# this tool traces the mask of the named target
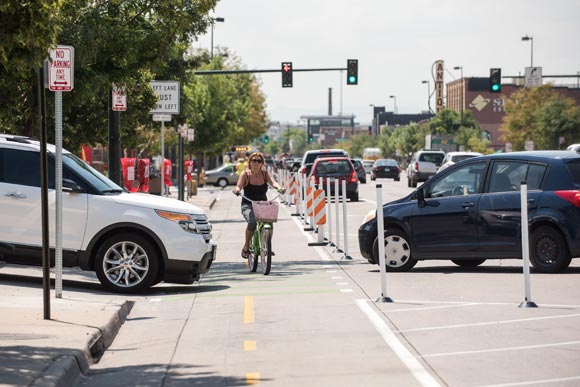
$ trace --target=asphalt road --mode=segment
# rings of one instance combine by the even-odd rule
[[[575,261],[566,273],[532,275],[532,297],[539,308],[518,308],[524,297],[521,262],[516,260],[495,260],[473,269],[461,268],[448,261],[421,262],[409,273],[387,273],[387,292],[393,303],[376,302],[381,292],[379,268],[364,261],[358,251],[356,231],[366,213],[376,207],[376,183],[382,183],[384,201],[400,197],[410,190],[404,177],[400,181],[382,180],[361,185],[361,201],[347,204],[349,261],[333,247],[311,247],[307,245],[318,238],[315,234],[303,231],[304,225],[292,213],[294,209],[282,208],[274,237],[275,259],[270,276],[249,272],[240,255],[244,223],[239,210],[239,201],[227,187],[209,214],[219,248],[218,260],[200,283],[194,286],[160,285],[150,294],[134,298],[135,306],[111,347],[81,382],[82,386],[118,385],[167,386],[195,385],[230,386],[253,384],[279,386],[372,386],[395,385],[502,386],[536,385],[580,386],[580,263]]]

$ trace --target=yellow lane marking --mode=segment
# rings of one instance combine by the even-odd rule
[[[253,296],[245,296],[244,299],[244,311],[243,322],[246,323],[253,323],[255,322],[254,309],[254,300]]]
[[[246,373],[246,384],[251,385],[256,385],[260,383],[260,373],[256,372],[248,372],[250,373]]]
[[[256,349],[256,341],[249,340],[245,340],[244,343],[244,351],[255,351]]]

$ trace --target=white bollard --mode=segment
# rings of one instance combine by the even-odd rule
[[[336,247],[335,252],[340,252],[340,229],[339,224],[340,220],[339,213],[339,179],[335,179],[335,193],[334,197],[335,201],[335,208],[336,220],[335,218],[336,226],[336,232],[335,245]]]
[[[332,241],[332,209],[331,204],[332,206],[331,184],[333,184],[333,178],[327,178],[326,182],[327,184],[327,191],[326,189],[327,195],[326,194],[327,200],[327,219],[329,232],[328,237],[328,241],[330,246],[334,246],[334,243]]]
[[[384,234],[384,220],[383,215],[382,192],[382,187],[381,183],[376,185],[377,193],[377,217],[376,215],[377,222],[377,230],[379,263],[381,280],[381,296],[377,300],[377,302],[393,302],[393,300],[387,296],[387,281],[386,276],[385,257]]]
[[[343,214],[343,218],[344,250],[344,259],[351,260],[352,258],[348,253],[348,238],[347,215],[347,210],[346,203],[347,199],[346,190],[346,179],[345,179],[343,180],[342,181],[342,194]]]
[[[521,221],[522,243],[522,250],[523,268],[524,280],[525,296],[524,301],[518,307],[537,307],[537,305],[532,301],[530,291],[530,272],[529,249],[529,233],[528,214],[527,191],[527,182],[521,182]]]

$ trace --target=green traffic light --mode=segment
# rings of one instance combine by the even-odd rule
[[[348,79],[349,83],[355,83],[356,81],[356,77],[354,76],[350,76]]]
[[[499,91],[500,87],[498,84],[494,84],[493,86],[492,84],[492,90],[495,91]]]

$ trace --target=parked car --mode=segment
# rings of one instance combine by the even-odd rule
[[[580,143],[576,144],[573,144],[567,147],[567,150],[572,151],[579,153],[580,153]]]
[[[444,158],[441,167],[437,170],[438,173],[450,166],[460,161],[473,157],[482,156],[482,154],[478,152],[451,151],[447,153]]]
[[[211,225],[204,211],[194,205],[173,199],[144,193],[131,193],[120,187],[74,155],[63,149],[62,160],[62,231],[63,265],[96,272],[97,277],[105,288],[119,293],[134,293],[145,289],[161,281],[188,284],[192,283],[208,271],[216,255],[216,243],[212,240]],[[0,134],[0,259],[10,263],[30,265],[42,265],[42,222],[40,176],[40,142],[24,137]],[[55,209],[55,147],[48,144],[48,193],[49,217],[54,223]],[[55,230],[52,222],[48,231],[51,244],[55,239]]]
[[[378,178],[392,178],[396,181],[400,181],[400,169],[399,165],[397,161],[393,159],[380,159],[376,160],[372,167],[370,177],[372,181],[376,180]]]
[[[349,153],[341,149],[318,149],[316,150],[312,150],[305,152],[304,156],[303,156],[300,168],[300,172],[308,177],[313,164],[318,157],[349,157]]]
[[[366,184],[366,172],[361,159],[353,158],[355,159],[351,159],[351,163],[352,163],[354,168],[357,173],[358,178],[360,183],[365,184]]]
[[[225,164],[215,169],[209,170],[205,172],[205,184],[212,184],[216,186],[225,187],[229,185],[236,185],[238,178],[236,171],[236,166],[231,164]]]
[[[445,152],[441,151],[425,150],[421,150],[414,154],[407,168],[407,175],[408,187],[417,187],[417,183],[426,181],[437,172],[438,168],[440,167],[445,156]]]
[[[348,157],[325,157],[316,159],[312,167],[311,172],[308,177],[314,176],[316,184],[322,187],[327,195],[329,194],[327,190],[327,179],[332,178],[339,179],[339,195],[342,195],[342,180],[346,181],[346,194],[347,198],[354,202],[359,201],[358,184],[358,177],[353,165]],[[334,195],[335,187],[331,182],[330,187],[330,194]]]
[[[390,271],[409,271],[419,260],[448,259],[460,266],[469,267],[478,266],[488,259],[522,258],[521,236],[520,183],[525,180],[528,189],[530,244],[530,259],[535,271],[549,273],[560,272],[568,267],[572,257],[580,257],[580,154],[568,151],[537,151],[496,154],[469,159],[448,168],[404,198],[383,205],[384,235],[386,269]],[[378,247],[376,210],[367,215],[358,232],[360,252],[371,263],[378,263]]]
[[[363,165],[367,174],[370,174],[371,172],[372,167],[374,164],[374,160],[363,160]]]

